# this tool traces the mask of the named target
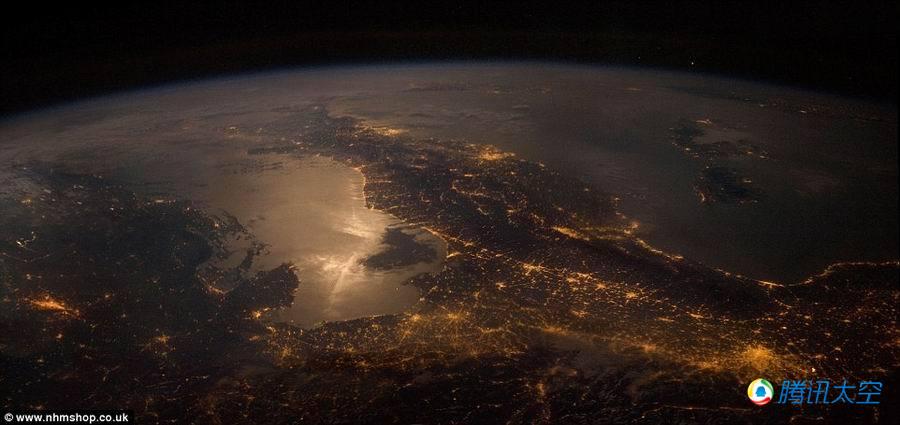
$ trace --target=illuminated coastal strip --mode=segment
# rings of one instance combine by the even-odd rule
[[[831,264],[822,272],[805,280],[797,285],[805,285],[813,283],[817,280],[827,277],[834,273],[840,268],[853,267],[900,267],[900,260],[891,260],[893,261],[875,262],[839,262]]]

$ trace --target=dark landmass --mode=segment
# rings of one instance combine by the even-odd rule
[[[419,263],[430,262],[437,260],[437,252],[433,247],[422,243],[416,240],[416,234],[412,234],[408,233],[401,228],[387,228],[382,243],[386,248],[376,254],[362,260],[361,263],[367,267],[382,270],[388,270],[400,267],[404,267]]]
[[[715,202],[733,203],[756,202],[760,197],[759,190],[753,187],[749,178],[741,177],[735,169],[719,166],[707,166],[702,171],[695,185],[695,190],[700,197],[702,202],[706,203]]]
[[[228,254],[224,241],[236,234],[246,233],[234,219],[211,216],[191,207],[190,202],[144,199],[122,187],[97,176],[68,174],[39,165],[22,169],[22,178],[39,189],[39,196],[0,200],[0,300],[0,385],[5,388],[2,405],[7,408],[110,408],[127,406],[140,412],[142,423],[194,415],[195,403],[222,379],[241,372],[242,363],[269,363],[262,352],[266,345],[251,336],[265,331],[253,317],[252,310],[289,305],[298,281],[288,265],[240,279],[229,293],[223,295],[212,279],[236,270],[215,270],[206,263]]]
[[[208,260],[224,253],[228,232],[244,232],[237,222],[222,222],[179,201],[155,203],[94,177],[25,172],[38,186],[39,198],[2,200],[0,252],[3,387],[15,389],[3,399],[4,407],[130,407],[143,422],[263,423],[727,423],[816,422],[820,420],[892,423],[899,402],[896,392],[885,391],[882,405],[864,409],[849,405],[756,408],[746,399],[745,386],[754,378],[884,380],[886,389],[897,387],[897,262],[837,264],[804,282],[783,286],[722,272],[656,249],[634,236],[610,197],[571,177],[488,146],[449,141],[388,136],[350,120],[329,118],[324,108],[310,108],[276,122],[259,136],[297,134],[297,142],[274,136],[260,152],[288,155],[326,154],[363,172],[367,203],[444,238],[449,248],[442,272],[418,276],[410,282],[422,290],[422,302],[406,314],[335,322],[307,330],[266,321],[263,311],[286,304],[296,282],[287,265],[251,277],[238,270],[234,289],[225,292],[211,280],[229,271],[211,270]]]
[[[725,160],[741,156],[759,159],[765,159],[769,156],[764,150],[748,141],[741,139],[735,141],[723,140],[707,143],[697,143],[697,138],[704,135],[704,131],[695,123],[687,120],[681,120],[678,126],[672,129],[672,143],[681,149],[687,155],[705,164],[695,183],[695,189],[700,202],[709,204],[716,203],[745,203],[758,201],[762,195],[762,191],[754,185],[751,178],[740,173],[739,169],[726,165]]]

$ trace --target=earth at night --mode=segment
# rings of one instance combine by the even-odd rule
[[[723,78],[653,71],[531,63],[452,64],[322,68],[191,82],[99,98],[5,119],[0,125],[0,380],[4,408],[133,408],[140,423],[682,423],[816,423],[823,419],[890,423],[898,405],[898,167],[896,107]],[[883,380],[881,406],[756,406],[747,399],[746,384],[755,379]]]

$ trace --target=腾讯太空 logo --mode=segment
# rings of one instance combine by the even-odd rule
[[[765,379],[760,378],[751,382],[748,387],[747,394],[750,400],[755,404],[761,406],[770,402],[773,398],[774,393],[773,386]]]

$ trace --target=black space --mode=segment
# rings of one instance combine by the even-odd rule
[[[122,89],[177,80],[288,66],[409,60],[490,59],[539,59],[608,64],[648,66],[721,73],[896,103],[897,89],[897,2],[759,2],[699,1],[657,2],[612,1],[573,6],[557,1],[537,6],[526,2],[486,3],[479,6],[463,6],[458,2],[257,2],[226,1],[215,4],[187,2],[108,6],[74,2],[66,7],[52,2],[31,2],[22,10],[6,10],[3,15],[2,113],[9,113]]]

